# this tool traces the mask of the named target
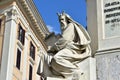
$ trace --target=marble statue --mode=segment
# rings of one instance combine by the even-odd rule
[[[90,45],[89,45],[91,41],[90,38],[89,34],[87,32],[82,26],[72,19],[69,15],[64,12],[63,11],[60,15],[58,12],[58,16],[61,27],[61,38],[59,38],[57,42],[55,42],[53,46],[49,46],[48,49],[48,54],[44,54],[44,58],[42,55],[39,67],[40,69],[41,64],[41,62],[44,67],[41,68],[46,68],[41,71],[39,69],[39,74],[43,73],[46,77],[51,75],[52,73],[52,76],[62,77],[65,78],[72,75],[74,72],[80,68],[80,66],[77,66],[77,62],[78,63],[83,60],[90,56],[91,56],[91,50]]]

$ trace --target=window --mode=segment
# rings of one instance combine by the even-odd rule
[[[21,57],[21,52],[18,48],[17,50],[17,56],[16,63],[16,67],[20,70]]]
[[[35,59],[35,47],[32,43],[31,41],[30,43],[30,58],[31,56],[34,61]]]
[[[29,71],[29,80],[32,80],[32,76],[33,68],[30,64]]]
[[[23,30],[22,26],[19,24],[18,36],[18,40],[24,45],[25,32],[25,30]]]

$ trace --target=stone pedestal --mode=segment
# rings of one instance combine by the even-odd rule
[[[96,67],[96,62],[95,58],[92,58],[90,57],[78,63],[78,65],[80,69],[81,70],[76,70],[73,74],[73,75],[67,78],[62,78],[56,77],[58,78],[52,77],[47,77],[47,80],[96,80],[96,69],[95,65]]]
[[[97,67],[97,72],[98,76],[97,74],[97,80],[120,80],[120,51],[114,50],[113,49],[112,53],[108,52],[107,54],[99,55],[96,56],[96,57],[97,63],[96,61]]]
[[[95,54],[96,62],[96,70],[97,80],[120,80],[120,15],[117,14],[120,14],[119,8],[118,10],[120,4],[120,0],[87,0],[87,11],[88,27],[88,31],[91,37],[92,41],[91,45],[93,54]]]

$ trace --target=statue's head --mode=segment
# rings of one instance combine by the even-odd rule
[[[57,13],[59,20],[66,18],[64,19],[69,20],[71,17],[66,13],[64,12],[66,11],[62,11],[61,15],[60,13]]]
[[[61,30],[64,30],[70,22],[71,19],[70,16],[63,11],[60,15],[60,13],[57,13],[61,27]]]

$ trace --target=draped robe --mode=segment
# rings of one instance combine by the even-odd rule
[[[71,75],[74,71],[75,70],[76,70],[81,67],[77,66],[77,62],[78,63],[88,57],[91,56],[91,49],[89,45],[90,41],[91,41],[89,36],[85,29],[82,26],[75,22],[72,22],[68,24],[67,28],[62,31],[62,38],[59,39],[54,45],[51,49],[51,52],[53,52],[53,56],[49,63],[49,65],[52,69],[52,72],[57,75],[57,74],[61,74],[65,76],[67,76]]]

